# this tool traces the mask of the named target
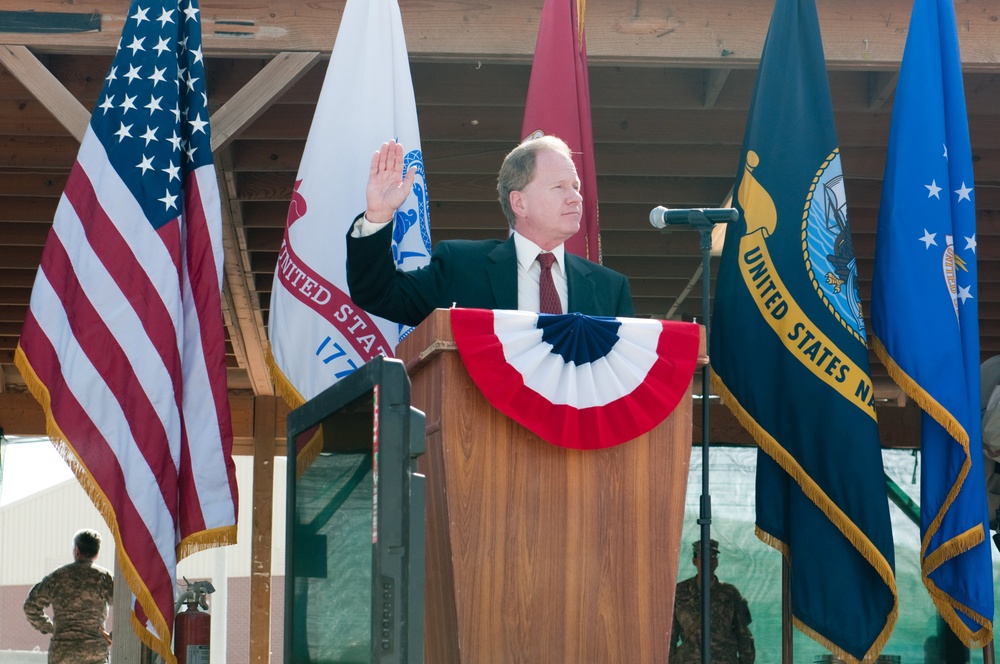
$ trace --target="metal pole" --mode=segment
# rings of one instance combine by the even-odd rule
[[[701,651],[703,664],[711,664],[711,632],[710,587],[712,574],[710,560],[711,555],[710,540],[712,515],[709,485],[709,462],[710,430],[709,423],[710,367],[707,362],[702,368],[702,493],[700,501],[700,513],[698,521],[701,527],[701,546],[699,558],[702,587],[702,644]],[[701,241],[703,282],[702,305],[702,324],[705,328],[706,340],[710,339],[710,262],[712,243],[712,225],[698,228]]]
[[[792,614],[791,603],[791,584],[792,582],[788,558],[782,554],[782,613],[781,628],[782,660],[782,664],[794,664],[793,649]]]
[[[139,664],[142,660],[143,645],[130,622],[133,601],[131,591],[125,580],[117,555],[114,569],[113,638],[110,659],[117,664]]]
[[[702,489],[698,522],[701,529],[699,560],[699,575],[701,579],[701,664],[711,664],[711,602],[710,590],[712,578],[711,562],[705,564],[706,558],[711,558],[711,500],[709,487],[710,435],[710,367],[707,362],[702,368]],[[711,288],[710,265],[712,245],[712,231],[715,223],[737,221],[738,213],[734,208],[674,210],[658,207],[651,212],[650,219],[653,226],[668,232],[671,225],[683,225],[699,231],[702,254],[702,324],[705,330],[706,340],[710,339],[711,302],[710,298]]]

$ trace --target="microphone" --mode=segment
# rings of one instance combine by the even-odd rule
[[[696,227],[709,227],[717,223],[735,222],[738,218],[738,211],[734,208],[716,208],[670,209],[663,206],[658,206],[650,212],[649,220],[652,226],[659,229],[680,225],[688,225]]]

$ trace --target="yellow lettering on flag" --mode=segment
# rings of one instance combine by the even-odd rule
[[[789,353],[818,378],[835,390],[844,398],[875,419],[874,395],[868,374],[857,366],[846,353],[842,352],[806,314],[790,295],[773,264],[765,240],[764,229],[759,228],[741,237],[739,263],[742,276],[763,318],[775,332]]]

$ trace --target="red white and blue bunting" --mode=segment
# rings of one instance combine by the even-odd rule
[[[697,324],[643,319],[593,317],[580,314],[551,315],[520,311],[464,309],[451,309],[453,335],[457,349],[471,378],[494,407],[550,443],[567,448],[586,450],[604,448],[627,442],[650,431],[665,420],[687,393],[697,362],[700,337]]]

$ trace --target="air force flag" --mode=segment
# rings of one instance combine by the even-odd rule
[[[994,606],[991,549],[985,498],[980,411],[980,349],[979,344],[976,212],[971,151],[954,6],[950,0],[916,0],[912,14],[894,105],[878,225],[871,299],[875,349],[891,376],[921,408],[921,566],[924,583],[941,616],[967,647],[981,647],[991,641]]]

